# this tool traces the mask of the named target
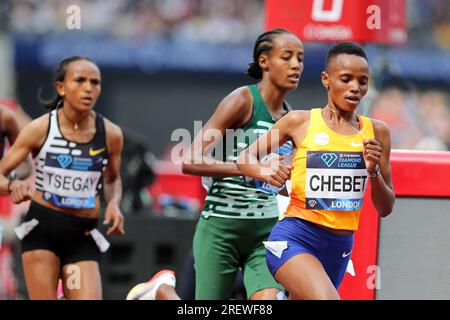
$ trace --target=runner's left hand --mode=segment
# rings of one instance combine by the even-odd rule
[[[364,151],[363,153],[366,166],[367,170],[371,172],[375,172],[376,170],[376,165],[379,165],[380,159],[382,152],[382,147],[380,143],[376,140],[374,139],[364,139],[363,141]]]
[[[112,223],[112,225],[107,231],[107,235],[122,235],[125,233],[124,228],[124,218],[118,206],[114,203],[109,203],[106,209],[105,216],[103,223],[105,225]]]

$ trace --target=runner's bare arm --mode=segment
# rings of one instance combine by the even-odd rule
[[[0,196],[8,193],[9,180],[7,177],[11,171],[15,169],[23,161],[34,151],[39,149],[44,142],[47,132],[49,121],[49,117],[48,114],[34,120],[23,129],[20,132],[12,146],[5,155],[0,162]]]
[[[395,200],[395,195],[393,190],[391,168],[390,162],[391,142],[390,133],[389,129],[385,123],[379,120],[372,119],[375,135],[375,141],[367,141],[365,148],[364,155],[370,162],[367,169],[372,172],[376,171],[375,165],[378,164],[381,171],[380,175],[370,179],[371,183],[371,195],[374,205],[381,217],[385,217],[392,212]],[[367,165],[368,160],[366,160]]]
[[[20,131],[20,127],[15,113],[11,110],[6,108],[1,108],[2,116],[2,127],[5,134],[10,144],[13,145],[18,136]],[[31,175],[33,170],[31,155],[28,155],[24,161],[14,170],[16,172],[18,179],[24,179]]]
[[[122,185],[120,173],[121,158],[121,154],[123,147],[123,135],[120,127],[105,119],[105,126],[106,128],[109,156],[108,164],[104,173],[104,193],[107,204],[105,214],[104,225],[112,223],[112,226],[107,230],[107,234],[121,235],[125,233],[124,228],[124,218],[120,210],[120,203],[122,196]]]
[[[227,129],[237,128],[245,123],[245,119],[251,117],[250,99],[247,87],[240,87],[223,99],[211,117],[202,129],[197,135],[184,156],[182,168],[183,173],[205,176],[226,176],[241,175],[235,163],[228,163],[214,159],[208,154],[217,143],[221,140]]]
[[[277,187],[281,187],[290,176],[291,165],[286,166],[281,161],[277,166],[273,168],[269,165],[263,165],[260,160],[266,155],[275,151],[288,140],[292,140],[294,144],[300,143],[306,133],[306,127],[309,117],[309,113],[304,111],[292,111],[279,120],[267,133],[258,138],[255,142],[242,152],[237,161],[238,168],[242,174],[251,177],[265,181]]]

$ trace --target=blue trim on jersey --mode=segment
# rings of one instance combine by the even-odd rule
[[[346,211],[353,211],[362,209],[363,199],[359,198],[349,199],[335,199],[313,198],[306,198],[306,209],[321,210]]]
[[[50,202],[59,207],[78,209],[90,209],[95,208],[95,197],[86,197],[88,198],[80,197],[69,197],[61,196],[48,192],[43,192],[42,198],[45,200]]]
[[[364,169],[366,168],[362,152],[335,151],[312,151],[308,150],[307,155],[306,168],[337,169]]]

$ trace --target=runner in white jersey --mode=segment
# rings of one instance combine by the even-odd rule
[[[29,299],[56,299],[56,289],[60,275],[63,281],[65,299],[101,299],[103,295],[98,263],[101,253],[108,249],[109,243],[96,227],[100,216],[100,198],[99,193],[103,188],[107,203],[104,224],[112,224],[106,233],[119,235],[124,233],[124,219],[119,208],[122,191],[119,173],[123,140],[123,136],[119,127],[95,112],[93,108],[101,92],[101,80],[99,68],[89,58],[74,56],[61,61],[56,72],[55,86],[57,97],[47,104],[51,111],[33,121],[21,131],[15,143],[0,163],[0,194],[10,193],[15,204],[31,199],[32,203],[23,224],[16,229],[16,234],[21,240],[22,258]],[[35,188],[25,183],[5,177],[30,154],[34,157],[36,168]]]

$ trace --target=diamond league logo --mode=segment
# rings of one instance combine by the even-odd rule
[[[58,155],[57,158],[57,160],[61,167],[65,169],[66,168],[72,163],[72,157],[68,155]]]
[[[332,153],[325,153],[321,155],[321,160],[330,168],[337,159],[338,158],[336,154]]]
[[[313,207],[318,203],[314,200],[309,200],[308,203],[310,207]]]

